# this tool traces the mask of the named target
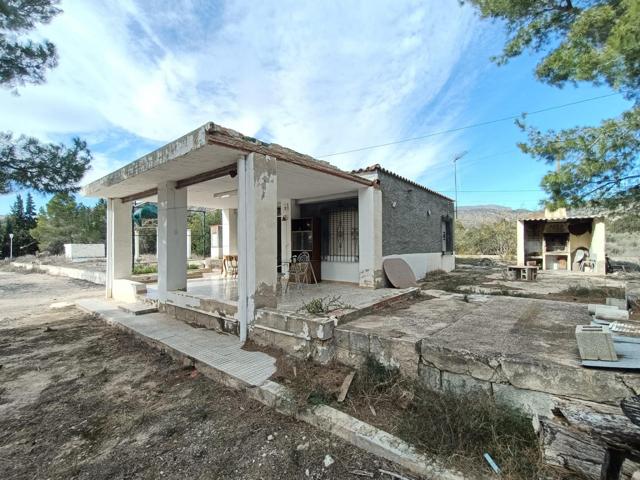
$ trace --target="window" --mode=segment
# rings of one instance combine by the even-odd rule
[[[442,252],[450,254],[453,253],[454,248],[453,235],[453,219],[448,215],[442,217]]]
[[[332,262],[358,262],[359,256],[358,209],[342,209],[327,212],[326,216],[322,216],[322,222],[327,224],[322,226],[323,235],[321,260]]]

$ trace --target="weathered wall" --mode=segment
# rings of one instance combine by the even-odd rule
[[[442,252],[442,216],[454,216],[454,206],[452,201],[422,189],[381,171],[379,176],[382,193],[382,214],[383,256],[395,254],[425,253]]]
[[[99,243],[97,244],[64,244],[65,253],[65,257],[71,259],[98,258],[105,258],[105,243]]]

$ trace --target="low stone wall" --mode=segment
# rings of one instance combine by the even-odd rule
[[[461,394],[480,390],[490,395],[497,403],[517,409],[532,417],[541,440],[542,453],[546,463],[575,472],[579,472],[587,478],[597,480],[606,450],[590,435],[567,427],[558,415],[557,406],[566,404],[592,411],[603,411],[621,414],[620,401],[640,391],[640,375],[622,373],[614,375],[610,372],[553,363],[539,363],[507,358],[484,358],[467,351],[454,351],[424,340],[414,341],[378,336],[374,334],[340,327],[335,329],[336,357],[339,362],[357,368],[370,355],[386,366],[398,368],[402,374],[415,379],[434,391],[451,391]],[[627,460],[624,465],[624,478],[628,479],[640,466]]]
[[[309,358],[320,363],[325,364],[334,359],[335,355],[334,337],[335,319],[323,317],[314,318],[292,313],[283,312],[273,309],[263,308],[256,311],[256,319],[250,334],[250,338],[259,345],[274,346],[293,356],[300,358]]]
[[[94,283],[104,285],[106,284],[106,276],[105,272],[86,270],[76,268],[42,264],[35,262],[25,263],[27,262],[14,262],[11,264],[15,267],[24,269],[29,271],[34,270],[39,270],[51,275],[68,277],[83,280]]]

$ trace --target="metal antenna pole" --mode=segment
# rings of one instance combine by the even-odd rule
[[[457,161],[467,154],[467,151],[463,151],[463,152],[456,154],[453,159],[454,169],[454,179],[455,201],[455,212],[454,217],[457,221],[458,215],[458,193],[457,170]]]

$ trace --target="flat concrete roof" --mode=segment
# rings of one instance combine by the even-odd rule
[[[202,126],[109,174],[85,186],[82,192],[87,197],[119,198],[140,193],[156,186],[162,181],[180,181],[213,170],[234,164],[240,155],[255,153],[271,156],[278,160],[300,167],[317,171],[360,186],[371,186],[372,182],[358,175],[341,170],[327,162],[322,161],[276,144],[263,142],[212,122],[208,122]],[[179,169],[175,164],[177,160]]]

